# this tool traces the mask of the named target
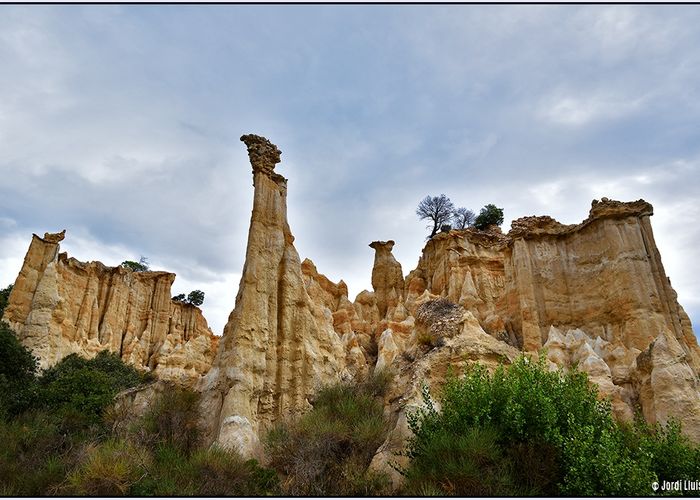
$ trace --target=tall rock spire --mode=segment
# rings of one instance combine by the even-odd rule
[[[286,179],[273,171],[280,159],[281,151],[266,138],[255,135],[245,135],[240,138],[247,146],[253,171],[255,192],[244,267],[234,309],[228,319],[214,367],[203,383],[203,408],[205,419],[213,424],[208,429],[209,439],[224,447],[237,449],[245,456],[259,456],[261,452],[258,437],[275,420],[310,408],[308,399],[320,384],[338,380],[343,372],[345,357],[343,343],[333,329],[332,318],[315,315],[302,277],[301,264],[287,220],[286,199]]]

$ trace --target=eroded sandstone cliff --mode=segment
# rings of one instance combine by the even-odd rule
[[[42,238],[34,234],[3,316],[26,346],[36,355],[42,368],[49,367],[73,352],[90,358],[102,350],[109,350],[136,367],[151,370],[162,378],[192,386],[209,370],[217,348],[218,338],[211,332],[199,308],[171,300],[171,287],[176,275],[166,272],[135,272],[121,266],[110,267],[98,262],[83,263],[60,252],[59,244],[65,236],[64,232],[54,234],[48,233]]]
[[[170,302],[171,273],[136,273],[95,263],[81,264],[57,252],[61,234],[34,238],[5,315],[26,343],[50,363],[70,352],[92,353],[107,347],[133,363],[151,368],[166,377],[176,378],[189,369],[193,377],[211,368],[196,386],[202,393],[201,415],[207,441],[261,458],[260,437],[276,422],[306,411],[320,386],[342,380],[353,381],[373,371],[390,370],[394,379],[384,404],[393,429],[371,464],[373,468],[386,471],[399,481],[390,464],[407,439],[406,412],[420,403],[420,386],[439,387],[449,366],[456,370],[473,361],[490,367],[509,362],[524,353],[546,357],[552,369],[582,369],[612,403],[617,419],[630,419],[638,409],[649,422],[680,421],[687,436],[700,443],[700,350],[691,326],[664,271],[650,225],[651,205],[642,200],[627,203],[608,200],[594,201],[586,221],[566,226],[547,216],[517,218],[506,235],[497,228],[481,231],[471,228],[440,233],[426,243],[416,269],[405,275],[392,253],[394,241],[372,241],[375,258],[371,275],[372,291],[363,290],[350,302],[345,282],[334,283],[318,271],[310,260],[300,261],[287,220],[287,180],[274,171],[282,153],[264,137],[247,134],[240,139],[246,144],[253,172],[254,198],[244,267],[235,303],[212,363],[215,342],[198,310]]]
[[[209,439],[225,447],[234,447],[246,455],[260,455],[259,434],[275,421],[310,408],[309,400],[317,388],[324,384],[335,382],[345,376],[346,358],[355,346],[343,341],[333,328],[334,320],[326,304],[337,310],[342,292],[336,290],[316,273],[306,274],[310,287],[315,288],[320,303],[313,302],[306,289],[301,264],[287,220],[287,179],[273,171],[281,156],[278,148],[263,137],[245,134],[241,139],[247,146],[253,171],[254,199],[244,267],[234,308],[225,327],[219,352],[212,368],[202,384],[204,414]]]

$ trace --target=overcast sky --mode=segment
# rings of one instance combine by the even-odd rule
[[[416,204],[427,194],[446,193],[456,204],[475,210],[490,202],[505,209],[505,231],[514,217],[549,214],[564,223],[577,223],[586,218],[592,198],[645,199],[656,207],[652,223],[667,272],[694,324],[700,321],[700,78],[700,9],[696,6],[330,6],[162,6],[0,6],[0,288],[14,282],[33,232],[68,230],[61,248],[80,260],[100,260],[109,265],[147,255],[153,268],[177,272],[173,294],[199,288],[207,294],[203,309],[213,331],[219,335],[233,306],[243,264],[252,199],[252,177],[241,134],[261,133],[284,152],[278,171],[289,179],[289,220],[301,258],[309,257],[331,280],[348,282],[351,297],[370,285],[373,239],[395,239],[395,253],[406,275],[416,265],[427,231],[415,215]]]

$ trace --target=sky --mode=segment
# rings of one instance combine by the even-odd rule
[[[277,171],[289,179],[288,214],[297,250],[332,280],[347,282],[351,296],[371,287],[372,241],[392,239],[405,275],[416,266],[427,232],[414,210],[423,196],[444,193],[457,205],[477,211],[488,202],[504,208],[506,232],[512,219],[528,215],[550,215],[567,225],[585,220],[592,200],[605,197],[627,201],[644,198],[655,206],[652,225],[668,276],[695,325],[700,321],[700,227],[700,9],[692,5],[479,5],[150,5],[0,5],[0,288],[14,282],[33,233],[68,231],[60,248],[82,261],[99,260],[110,266],[146,255],[153,269],[176,272],[173,294],[199,289],[205,292],[204,313],[213,331],[219,335],[234,304],[243,264],[253,193],[251,172],[241,134],[264,134],[283,151]]]

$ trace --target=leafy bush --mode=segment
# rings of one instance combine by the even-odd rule
[[[3,314],[8,302],[10,294],[13,288],[13,284],[11,284],[5,288],[0,290],[0,318],[2,318]]]
[[[43,412],[30,412],[8,421],[0,421],[0,490],[6,495],[39,496],[57,493],[56,489],[64,479],[67,471],[76,460],[73,451],[77,441],[74,437],[61,432],[54,419]]]
[[[188,456],[179,449],[170,445],[160,445],[152,453],[152,458],[146,474],[135,484],[131,488],[130,494],[140,496],[257,496],[279,494],[279,481],[276,474],[273,470],[260,467],[255,460],[243,460],[236,452],[223,450],[219,448],[201,449]]]
[[[186,297],[183,293],[173,296],[171,300],[188,304],[196,306],[200,306],[203,304],[205,295],[203,291],[199,290],[192,290]]]
[[[501,366],[491,375],[480,365],[470,367],[463,378],[448,377],[441,394],[442,412],[437,411],[426,388],[424,392],[425,408],[409,416],[409,425],[414,434],[406,451],[412,462],[403,472],[406,477],[405,492],[413,494],[436,490],[443,494],[468,495],[583,495],[587,496],[650,495],[652,482],[663,477],[681,478],[674,462],[680,463],[685,478],[696,477],[700,462],[698,451],[682,438],[677,427],[652,430],[620,426],[612,420],[609,403],[598,401],[596,387],[589,385],[585,374],[577,372],[548,372],[543,359],[536,363],[522,356],[508,368]]]
[[[487,228],[490,225],[495,225],[499,226],[503,223],[504,219],[503,209],[499,208],[492,204],[488,204],[483,207],[474,222],[474,226],[478,229],[482,230]]]
[[[70,473],[67,478],[67,484],[61,493],[72,495],[91,496],[114,496],[129,495],[135,484],[146,476],[150,465],[151,457],[147,450],[128,441],[116,440],[109,440],[100,444],[90,443],[86,445],[83,452],[85,457],[80,466]]]
[[[176,387],[161,394],[144,417],[143,422],[143,429],[145,433],[145,441],[153,445],[169,445],[186,454],[190,453],[196,447],[200,432],[198,425],[198,412],[199,394],[190,390]]]
[[[187,299],[187,303],[197,306],[203,305],[205,293],[200,290],[194,290],[189,293]]]
[[[260,467],[256,460],[243,460],[237,453],[214,448],[199,451],[192,456],[191,463],[195,472],[193,480],[197,486],[197,494],[204,496],[258,496],[276,492],[278,488],[278,479],[276,474],[273,470]]]
[[[116,355],[102,350],[95,358],[88,360],[75,354],[71,354],[55,365],[45,371],[39,380],[38,400],[39,404],[55,413],[62,421],[63,425],[70,428],[80,428],[88,425],[101,423],[103,410],[111,403],[115,395],[121,390],[138,385],[146,378],[132,367],[128,366]]]
[[[120,266],[125,267],[135,272],[144,272],[149,270],[148,259],[142,256],[138,262],[134,261],[126,260],[121,263]]]
[[[30,408],[35,398],[36,391],[35,384],[35,375],[37,368],[37,360],[26,347],[21,344],[7,323],[0,321],[0,419],[4,415],[11,416],[16,415]]]
[[[282,486],[285,493],[291,495],[367,495],[385,492],[388,485],[388,477],[367,471],[368,466],[377,449],[384,441],[388,428],[380,399],[386,390],[391,379],[386,373],[371,377],[363,383],[353,385],[339,384],[322,389],[317,396],[312,410],[295,421],[284,423],[270,431],[265,441],[266,449],[271,466],[286,477]]]

